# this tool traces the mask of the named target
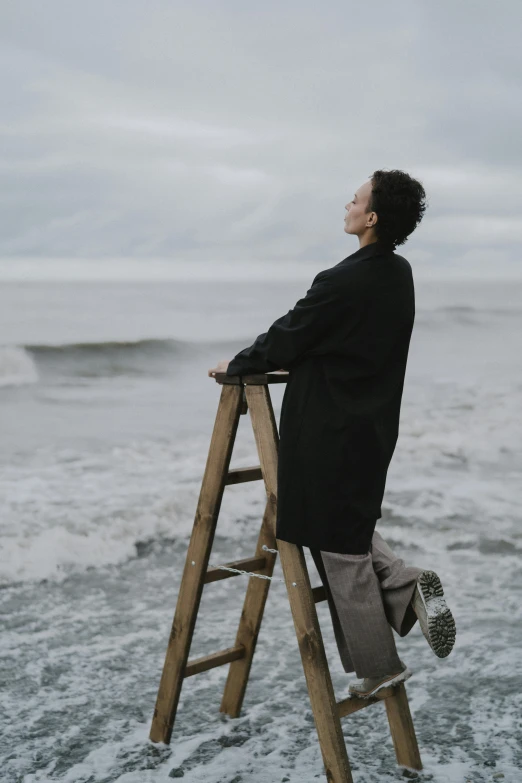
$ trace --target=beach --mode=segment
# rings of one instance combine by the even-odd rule
[[[280,563],[276,564],[241,715],[237,720],[218,713],[228,667],[220,667],[187,679],[183,686],[170,747],[152,744],[148,734],[221,388],[206,371],[248,345],[305,294],[311,280],[116,282],[5,282],[0,292],[0,427],[0,493],[2,500],[0,583],[2,693],[0,766],[5,783],[64,781],[68,783],[157,783],[177,776],[191,783],[303,783],[324,779],[321,755]],[[522,281],[416,281],[417,311],[404,390],[399,437],[388,475],[379,532],[406,563],[438,571],[457,624],[456,646],[446,660],[434,657],[417,624],[407,637],[396,639],[399,653],[413,673],[406,686],[424,768],[415,779],[437,783],[519,783],[522,766],[522,523]],[[342,721],[356,783],[390,783],[400,778],[383,704],[377,704]],[[210,561],[221,563],[253,555],[266,498],[262,482],[226,487]],[[220,650],[234,643],[248,577],[239,576],[205,586],[189,658]],[[325,601],[317,608],[337,699],[346,696],[349,679],[339,659]],[[241,417],[231,468],[259,464],[248,415]],[[284,389],[282,384],[269,387],[277,421]],[[304,549],[313,586],[320,583],[312,558]]]

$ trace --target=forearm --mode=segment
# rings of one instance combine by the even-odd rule
[[[267,354],[266,337],[268,333],[262,333],[251,346],[244,349],[234,356],[227,367],[227,375],[245,375],[268,372],[276,370],[282,369],[278,362],[271,360]]]

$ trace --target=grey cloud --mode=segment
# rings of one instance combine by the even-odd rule
[[[522,188],[519,142],[522,126],[521,57],[518,41],[522,11],[519,3],[386,2],[379,0],[370,7],[304,2],[249,4],[234,2],[92,2],[88,4],[27,0],[2,6],[2,92],[6,96],[0,121],[1,216],[0,256],[82,258],[163,256],[174,260],[312,261],[328,266],[356,249],[356,239],[343,233],[344,205],[375,168],[403,168],[422,180],[430,198],[425,220],[400,251],[427,274],[486,275],[495,257],[499,275],[522,276],[520,259]]]

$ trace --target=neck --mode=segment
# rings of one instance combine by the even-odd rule
[[[372,236],[360,236],[359,239],[359,249],[373,243],[377,242],[378,240],[375,236],[371,235]]]

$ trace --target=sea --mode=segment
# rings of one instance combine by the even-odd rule
[[[228,665],[191,677],[184,681],[170,745],[151,743],[148,735],[221,389],[207,371],[249,345],[305,293],[319,267],[307,279],[51,280],[11,280],[0,285],[0,680],[0,779],[5,783],[157,783],[179,777],[188,783],[308,783],[326,778],[281,566],[277,561],[240,717],[234,719],[218,712]],[[522,281],[416,280],[416,316],[405,382],[399,432],[377,529],[406,564],[437,570],[457,625],[456,645],[447,659],[436,658],[417,624],[405,638],[396,637],[399,654],[413,672],[406,686],[423,764],[420,773],[397,767],[384,707],[380,702],[341,720],[355,783],[391,783],[405,778],[436,783],[520,783],[522,773]],[[210,562],[216,566],[254,553],[266,497],[262,481],[225,488]],[[204,587],[189,659],[233,646],[249,575],[239,575]],[[326,601],[316,605],[337,700],[344,697],[353,674],[342,671]],[[241,417],[231,468],[259,464],[249,414]],[[284,389],[282,384],[269,387],[277,421]],[[303,548],[313,586],[321,583],[308,549]]]

